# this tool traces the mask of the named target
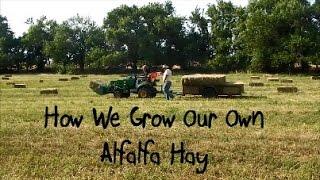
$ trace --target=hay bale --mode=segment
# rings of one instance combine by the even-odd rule
[[[261,78],[258,76],[251,76],[250,79],[255,80],[259,80]]]
[[[16,83],[14,82],[8,82],[5,84],[10,85],[14,85]]]
[[[320,76],[313,76],[312,75],[311,80],[320,80]]]
[[[182,76],[182,84],[185,85],[191,85],[189,86],[198,85],[204,85],[221,84],[225,84],[226,82],[226,77],[225,75],[209,74],[194,74],[192,75],[188,75]]]
[[[26,84],[20,83],[18,83],[20,84],[16,83],[12,86],[14,86],[14,88],[26,88]]]
[[[40,78],[39,82],[42,83],[45,81],[41,79]]]
[[[264,77],[269,78],[274,76],[271,74],[265,74]]]
[[[8,77],[2,77],[2,80],[10,80],[10,78]]]
[[[72,79],[70,80],[79,80],[80,78],[75,76],[70,78]]]
[[[69,79],[67,78],[59,78],[59,81],[69,81]]]
[[[5,74],[4,77],[12,77],[12,74]]]
[[[81,78],[86,77],[87,77],[87,75],[82,75],[79,77],[83,77]]]
[[[264,86],[264,83],[260,82],[251,82],[250,81],[249,86],[257,87],[261,87]]]
[[[279,82],[279,78],[268,78],[267,80],[271,82]]]
[[[40,94],[58,94],[58,90],[55,88],[50,88],[46,89],[40,90]]]
[[[293,86],[281,86],[277,88],[277,91],[281,93],[294,93],[298,92],[298,88]]]
[[[293,80],[291,79],[282,79],[281,82],[284,83],[293,83]]]

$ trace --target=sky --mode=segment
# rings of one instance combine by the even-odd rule
[[[103,20],[106,16],[108,12],[122,4],[126,4],[130,6],[134,4],[140,6],[146,5],[150,2],[159,2],[163,3],[167,0],[0,0],[0,14],[7,17],[10,28],[14,32],[16,36],[21,36],[23,32],[27,31],[29,25],[25,23],[28,18],[32,17],[34,20],[39,18],[44,15],[49,19],[55,19],[59,23],[72,17],[78,14],[81,16],[89,17],[93,20],[99,25],[102,25]],[[197,7],[206,9],[207,5],[216,3],[216,0],[171,0],[176,10],[176,14],[182,16],[190,16],[191,12]],[[232,3],[239,6],[245,6],[248,4],[248,0],[231,0]]]

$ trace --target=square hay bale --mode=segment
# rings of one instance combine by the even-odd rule
[[[69,81],[69,79],[67,78],[59,78],[59,81]]]
[[[274,76],[271,74],[265,74],[264,77],[269,78]]]
[[[311,80],[320,80],[320,76],[313,76],[312,75]]]
[[[72,79],[70,80],[79,80],[80,78],[75,76],[70,78]]]
[[[191,86],[204,85],[221,84],[225,84],[226,82],[226,77],[225,75],[209,74],[194,74],[192,75],[188,75],[182,76],[182,85],[187,85]]]
[[[5,74],[4,77],[12,77],[12,74]]]
[[[81,75],[80,77],[85,78],[83,77],[87,77],[87,75]]]
[[[10,78],[8,77],[2,77],[2,80],[10,80]]]
[[[293,83],[293,80],[291,79],[282,79],[281,82],[284,83]]]
[[[298,88],[293,86],[281,86],[277,88],[277,91],[280,93],[294,93],[298,92]]]
[[[251,76],[250,79],[255,80],[259,80],[261,78],[258,76]]]
[[[40,90],[40,94],[58,94],[58,90],[55,88],[50,88],[46,89]]]
[[[40,78],[39,82],[42,83],[45,81],[41,79]]]
[[[260,82],[251,82],[250,81],[249,86],[256,87],[260,87],[264,86],[264,83]]]
[[[279,82],[279,78],[268,78],[267,80],[271,82]]]
[[[16,83],[14,82],[8,82],[5,84],[10,85],[14,85]]]
[[[20,83],[18,83],[20,84],[16,83],[12,86],[14,86],[14,88],[26,88],[26,84]]]

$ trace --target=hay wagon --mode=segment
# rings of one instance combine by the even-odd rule
[[[206,98],[210,98],[224,95],[226,96],[230,96],[241,95],[244,91],[244,84],[242,83],[238,83],[226,82],[226,77],[225,75],[203,74],[196,74],[192,75],[186,75],[182,77],[182,94],[183,96],[188,94],[193,95],[201,95]]]

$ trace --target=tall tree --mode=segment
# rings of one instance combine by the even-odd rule
[[[49,58],[44,52],[45,45],[48,41],[52,41],[54,33],[55,27],[56,29],[57,23],[53,20],[49,20],[44,16],[43,16],[35,22],[34,24],[32,19],[29,19],[29,23],[31,24],[28,30],[23,36],[21,40],[24,45],[26,49],[27,64],[28,66],[35,65],[37,66],[38,71],[43,71],[45,66],[45,64],[49,62]]]
[[[8,23],[7,18],[1,15],[0,16],[0,70],[4,70],[8,67],[10,67],[15,64],[14,63],[12,60],[12,56],[14,51],[15,43],[14,33],[10,30]]]

